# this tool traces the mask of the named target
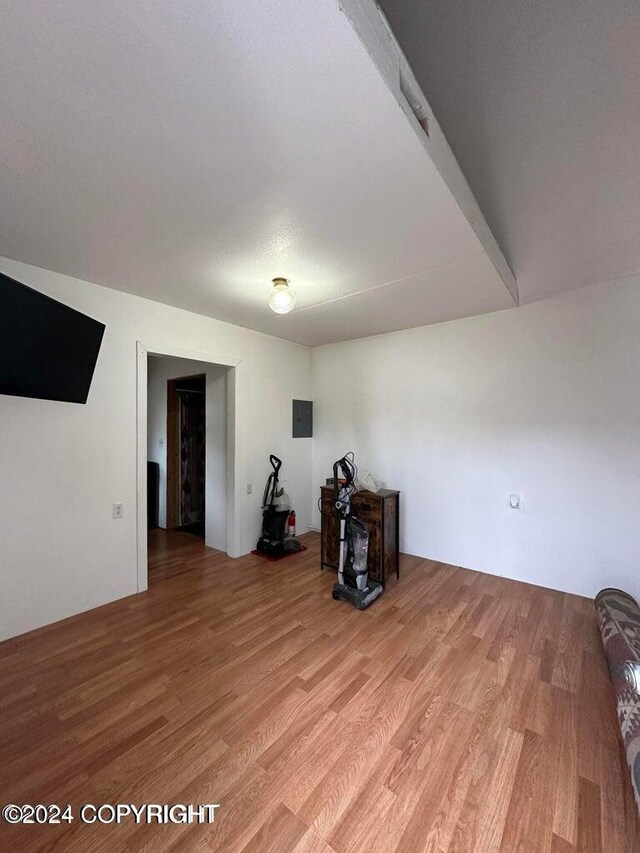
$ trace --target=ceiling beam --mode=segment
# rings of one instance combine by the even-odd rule
[[[338,6],[348,19],[388,87],[394,96],[430,158],[474,231],[512,298],[514,305],[520,304],[516,278],[486,221],[463,173],[439,125],[417,80],[384,15],[374,0],[338,0]]]

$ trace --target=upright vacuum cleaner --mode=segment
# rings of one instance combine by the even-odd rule
[[[338,574],[338,580],[333,588],[332,595],[335,600],[345,599],[361,611],[368,608],[383,591],[383,586],[378,582],[368,579],[367,559],[368,555],[368,532],[366,526],[358,519],[351,515],[351,498],[355,491],[356,470],[352,453],[334,462],[333,470],[333,491],[334,505],[338,514],[340,543]]]
[[[286,533],[286,526],[291,508],[289,498],[284,489],[278,487],[278,475],[283,462],[271,453],[269,459],[273,469],[266,483],[262,504],[262,524],[261,533],[256,548],[260,552],[270,556],[280,556],[288,552],[293,552],[301,550],[302,546],[298,539]]]

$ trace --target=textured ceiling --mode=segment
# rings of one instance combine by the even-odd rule
[[[0,0],[0,115],[0,254],[311,345],[424,324],[511,306],[513,301],[475,234],[335,0],[301,4],[296,0],[221,0],[217,2],[153,0],[72,0],[66,3]],[[271,277],[289,276],[297,293],[299,309],[284,318],[273,315],[265,304]]]
[[[569,289],[637,273],[640,269],[640,3],[636,0],[493,0],[489,3],[472,0],[379,0],[383,10],[449,142],[486,219],[517,277],[521,303]]]

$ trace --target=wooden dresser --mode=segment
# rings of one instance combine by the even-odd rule
[[[393,573],[399,578],[399,491],[382,489],[376,493],[365,491],[355,493],[351,500],[351,513],[366,525],[369,533],[368,556],[368,569],[370,578],[385,584],[387,578]],[[337,571],[339,558],[339,519],[333,503],[333,486],[321,486],[321,568],[330,568]]]

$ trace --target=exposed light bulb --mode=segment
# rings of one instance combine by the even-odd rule
[[[269,294],[268,299],[269,306],[275,313],[282,314],[288,313],[295,307],[295,295],[289,284],[288,280],[283,278],[275,278],[273,281],[273,286]]]

